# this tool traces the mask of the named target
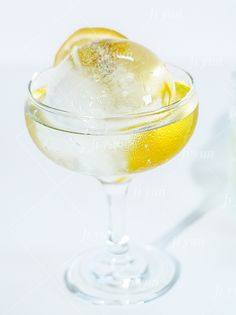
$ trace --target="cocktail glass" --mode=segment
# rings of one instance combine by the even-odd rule
[[[38,74],[29,84],[29,94],[25,109],[26,123],[30,134],[37,147],[50,159],[66,168],[95,177],[102,183],[107,196],[109,207],[109,223],[107,243],[104,247],[93,249],[79,255],[68,268],[65,274],[65,282],[70,291],[88,301],[98,304],[132,304],[150,301],[168,291],[173,285],[178,277],[178,264],[174,258],[155,247],[148,245],[144,247],[130,243],[125,230],[125,201],[130,181],[138,173],[155,168],[174,157],[186,144],[194,131],[198,115],[198,102],[192,78],[186,71],[174,66],[168,66],[175,81],[177,97],[174,102],[157,110],[104,117],[81,116],[76,113],[56,108],[44,103],[44,98],[47,91],[46,87],[39,84],[42,73]]]

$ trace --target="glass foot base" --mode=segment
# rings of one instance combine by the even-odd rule
[[[120,255],[107,253],[105,249],[98,249],[89,251],[82,254],[73,262],[66,272],[65,277],[65,282],[69,290],[78,296],[94,304],[109,305],[124,305],[148,302],[160,296],[169,290],[174,284],[178,278],[179,272],[178,263],[172,257],[152,246],[146,246],[142,248],[135,248],[129,251],[129,253]]]

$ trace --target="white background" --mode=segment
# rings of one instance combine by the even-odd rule
[[[1,100],[0,123],[0,283],[0,314],[18,315],[39,314],[111,314],[151,314],[234,315],[236,307],[236,221],[228,194],[224,193],[221,199],[217,199],[226,185],[222,180],[221,187],[213,197],[208,197],[209,187],[216,183],[207,172],[214,166],[216,174],[223,172],[226,167],[224,160],[219,160],[219,155],[224,154],[223,146],[217,149],[208,144],[210,140],[220,146],[226,127],[222,118],[226,112],[230,113],[232,109],[232,90],[230,78],[235,68],[236,45],[235,40],[236,18],[236,5],[234,1],[150,1],[80,1],[56,1],[36,0],[6,1],[0,0],[0,82]],[[149,304],[127,308],[117,308],[95,307],[76,300],[65,290],[62,278],[64,270],[71,258],[84,249],[103,241],[107,215],[105,199],[100,186],[94,179],[75,174],[60,168],[49,161],[34,147],[27,133],[24,123],[23,107],[27,91],[27,84],[33,72],[51,66],[56,51],[65,38],[78,28],[85,26],[100,26],[113,28],[154,50],[163,60],[177,64],[189,70],[194,77],[200,98],[200,115],[198,127],[187,148],[170,163],[153,172],[138,176],[131,185],[129,199],[128,226],[131,237],[136,242],[144,243],[156,240],[194,209],[204,209],[204,198],[212,200],[211,212],[177,236],[170,244],[169,249],[180,261],[182,267],[181,278],[173,289],[161,298]],[[198,168],[205,171],[199,176]]]

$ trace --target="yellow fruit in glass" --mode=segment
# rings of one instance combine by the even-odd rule
[[[198,115],[198,107],[196,103],[191,113],[181,119],[159,128],[149,131],[144,132],[134,136],[133,143],[130,148],[128,154],[128,168],[130,172],[143,171],[160,165],[166,162],[173,157],[183,148],[190,138],[196,126]],[[184,98],[191,88],[180,82],[175,82],[176,88],[176,100]]]

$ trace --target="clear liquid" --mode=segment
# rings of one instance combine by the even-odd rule
[[[82,134],[58,128],[55,122],[50,122],[45,112],[39,110],[29,101],[26,106],[26,110],[25,114],[27,127],[32,138],[37,147],[50,159],[56,163],[68,169],[102,178],[112,178],[112,181],[122,178],[134,173],[151,169],[164,163],[173,157],[183,148],[190,138],[196,125],[198,114],[198,107],[197,102],[190,107],[188,104],[182,108],[178,114],[179,119],[172,121],[165,125],[158,126],[154,129],[135,133],[131,130],[127,133],[96,135]],[[187,93],[189,89],[184,83],[176,82],[176,89],[178,98],[182,98]],[[42,98],[43,90],[37,92],[39,99]],[[186,108],[191,108],[190,112]]]

